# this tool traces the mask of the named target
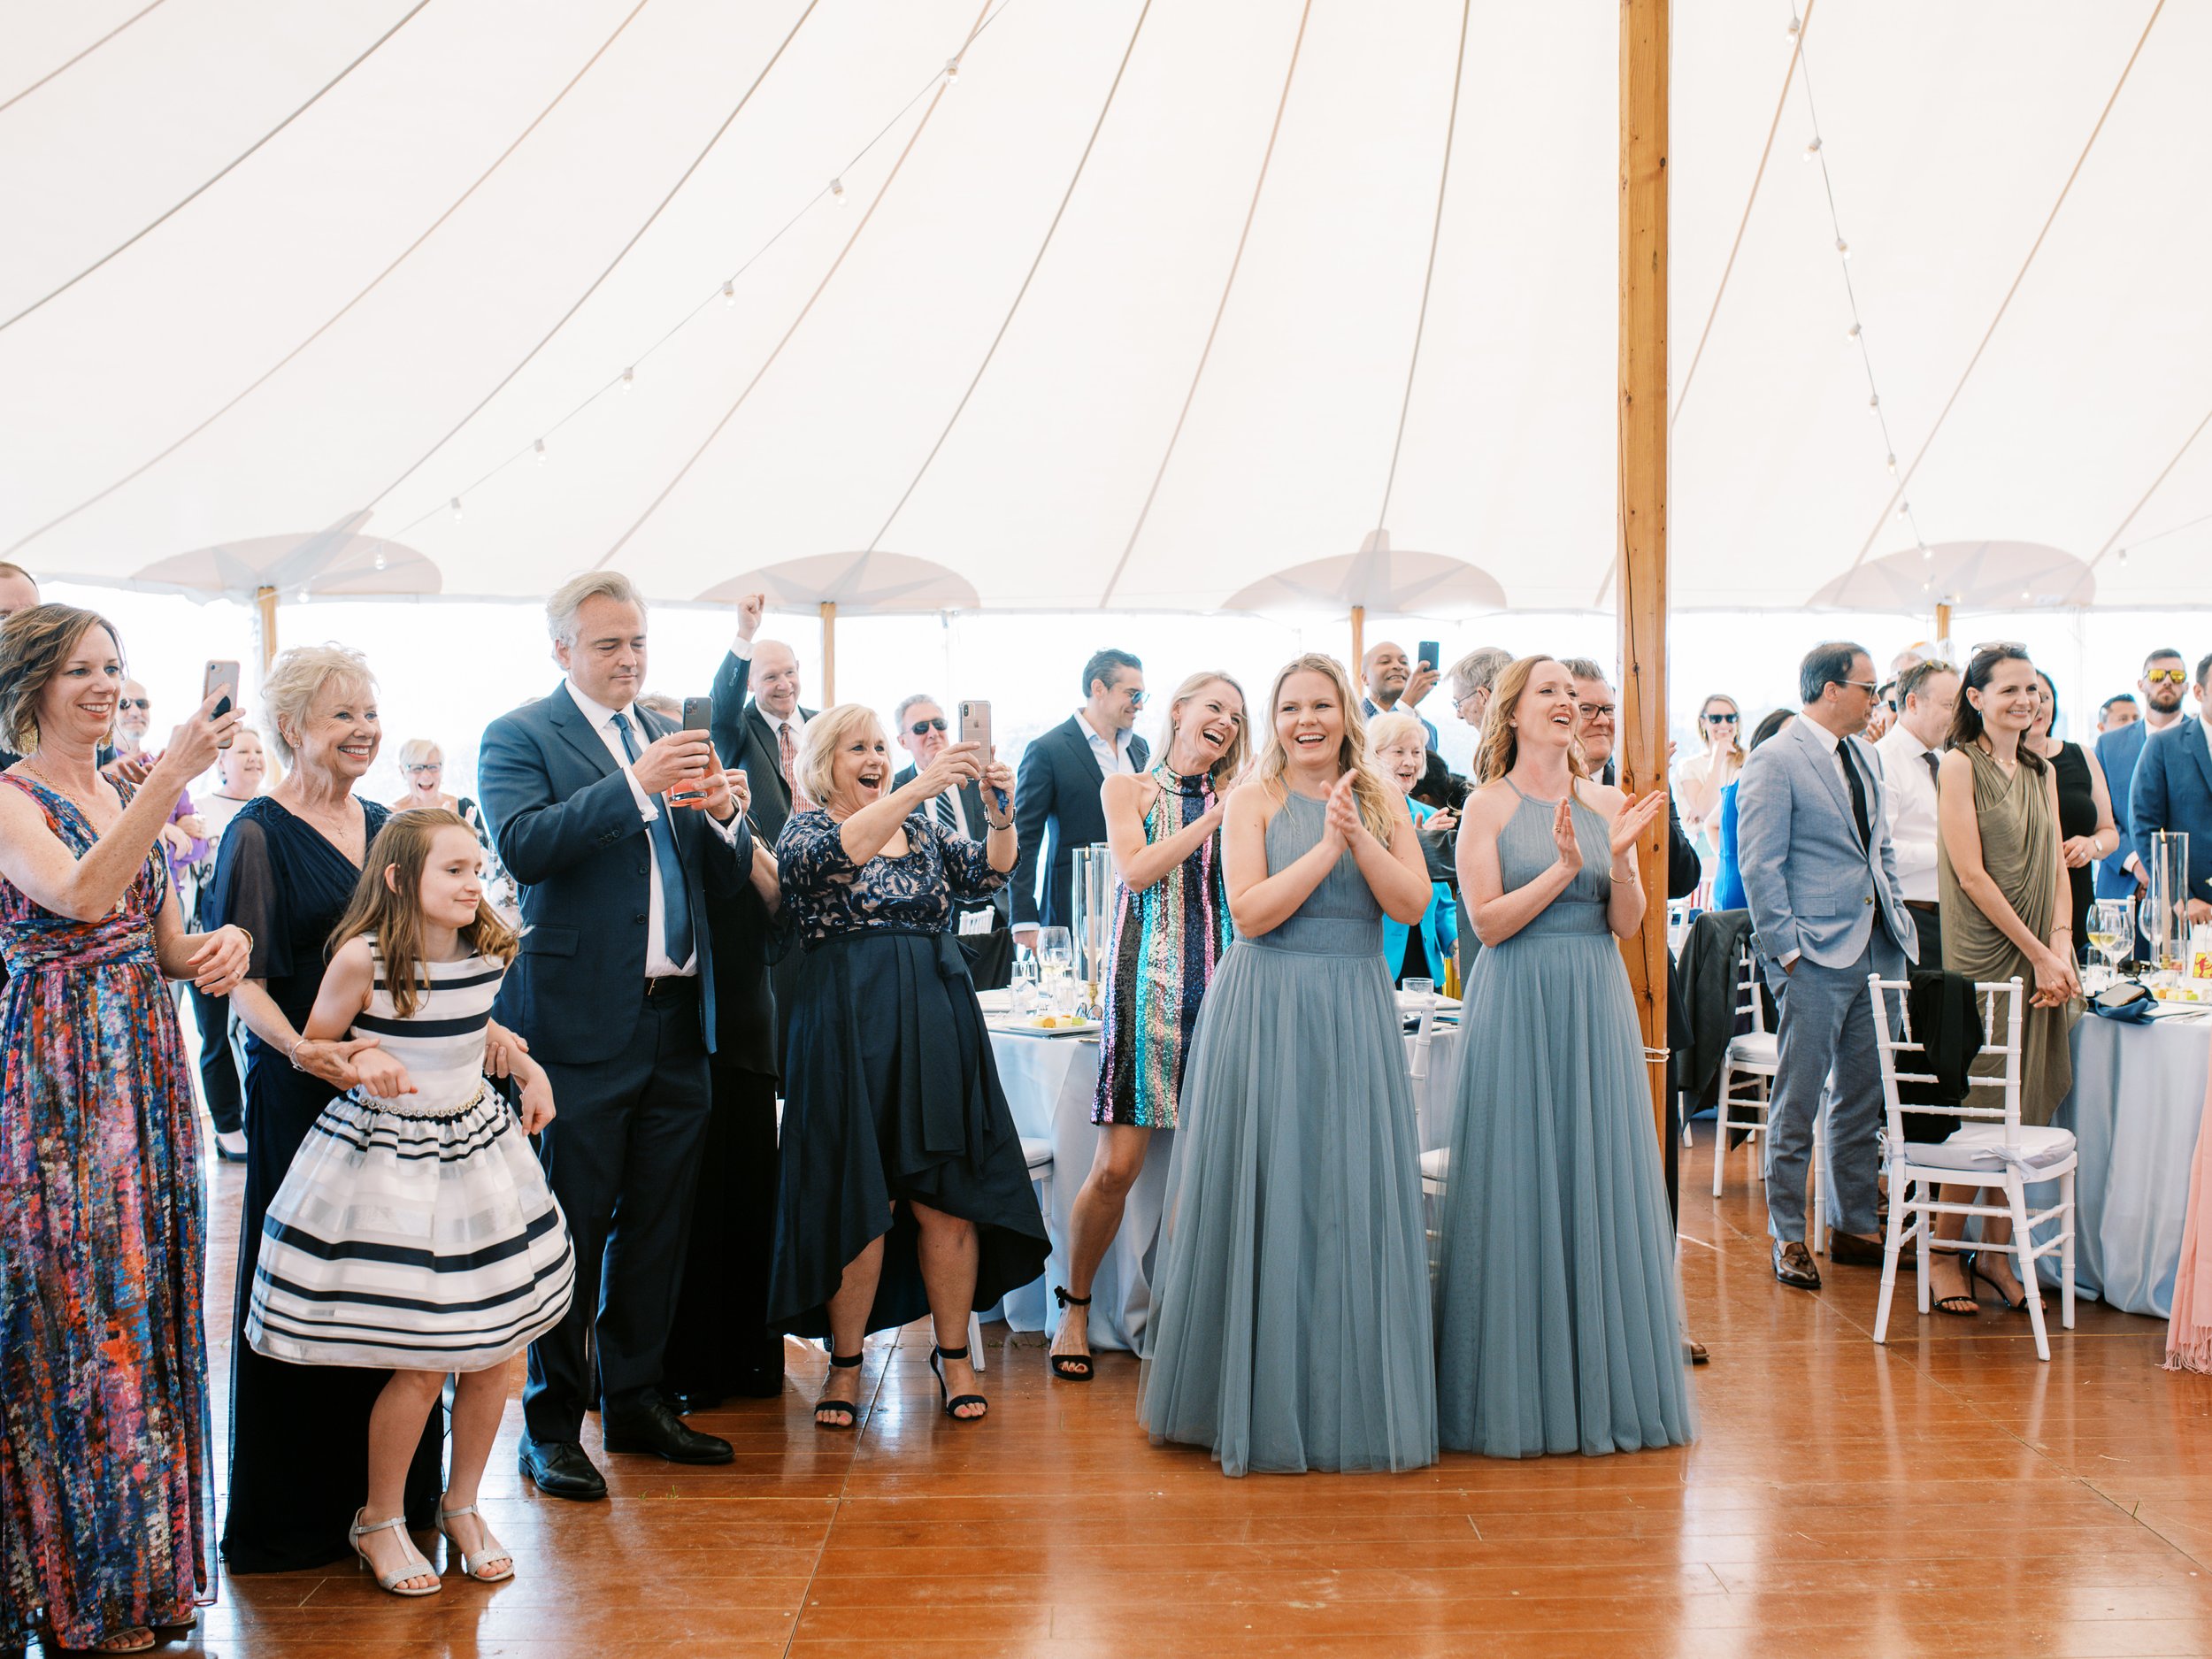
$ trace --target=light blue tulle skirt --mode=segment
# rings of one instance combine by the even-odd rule
[[[1139,1417],[1155,1440],[1207,1446],[1226,1472],[1412,1469],[1435,1461],[1437,1447],[1430,1300],[1415,1117],[1393,989],[1381,956],[1321,956],[1241,940],[1231,947],[1209,988],[1194,1037],[1182,1095],[1178,1168],[1170,1200],[1153,1352],[1145,1368]]]
[[[1441,1228],[1436,1319],[1440,1441],[1448,1448],[1508,1457],[1578,1451],[1592,1455],[1688,1442],[1695,1429],[1683,1348],[1678,1270],[1640,1033],[1623,964],[1610,933],[1521,935],[1481,953],[1462,1015],[1467,1037]]]

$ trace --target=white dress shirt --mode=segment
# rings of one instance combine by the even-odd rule
[[[1936,903],[1939,897],[1937,869],[1939,833],[1937,786],[1924,757],[1933,752],[1901,723],[1893,726],[1875,746],[1883,759],[1887,827],[1893,849],[1900,896],[1907,902]]]
[[[1136,770],[1130,757],[1130,748],[1133,734],[1133,729],[1118,728],[1110,739],[1101,735],[1092,725],[1085,710],[1078,709],[1075,717],[1103,776],[1110,776],[1118,773],[1133,773]]]
[[[619,710],[608,708],[588,697],[571,682],[570,695],[602,741],[629,786],[643,822],[649,824],[660,817],[660,799],[645,792],[634,774],[622,736],[614,723],[618,712],[626,716],[640,751],[655,739],[642,723],[634,705]],[[645,975],[649,978],[692,976],[697,972],[697,949],[680,965],[669,960],[664,898],[657,852],[649,833],[649,910]],[[728,843],[734,844],[735,819],[727,826],[707,816],[708,826]],[[704,918],[694,916],[695,941],[703,932]]]

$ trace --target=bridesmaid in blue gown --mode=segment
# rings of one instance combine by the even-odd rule
[[[1431,885],[1402,797],[1368,766],[1356,695],[1333,659],[1309,654],[1281,671],[1266,706],[1272,733],[1250,780],[1231,796],[1223,830],[1225,874],[1236,933],[1202,1004],[1184,1076],[1180,1137],[1152,1356],[1146,1367],[1139,1416],[1155,1439],[1209,1447],[1224,1471],[1405,1470],[1434,1462],[1436,1443],[1430,1308],[1415,1115],[1391,978],[1383,956],[1382,915],[1414,923],[1431,902]]]
[[[1515,663],[1500,676],[1475,763],[1481,787],[1468,801],[1456,856],[1470,922],[1484,942],[1466,992],[1462,1025],[1469,1034],[1442,1213],[1437,1309],[1439,1428],[1444,1447],[1507,1458],[1579,1450],[1587,1455],[1687,1442],[1694,1432],[1671,1219],[1638,1022],[1617,940],[1637,933],[1646,908],[1632,849],[1665,804],[1658,790],[1634,800],[1586,778],[1575,741],[1575,682],[1558,661],[1535,657]]]

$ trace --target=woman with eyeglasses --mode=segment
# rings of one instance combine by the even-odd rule
[[[454,812],[463,819],[483,848],[486,861],[484,883],[488,899],[509,926],[519,926],[519,902],[515,883],[500,864],[491,832],[480,806],[473,800],[444,792],[442,749],[434,741],[417,737],[401,744],[397,758],[406,792],[389,806],[394,814],[411,810],[434,809]]]
[[[1701,703],[1697,719],[1698,734],[1704,748],[1677,766],[1673,793],[1683,827],[1709,868],[1717,861],[1718,818],[1722,792],[1740,773],[1747,754],[1740,741],[1740,718],[1737,701],[1724,694],[1711,694]]]

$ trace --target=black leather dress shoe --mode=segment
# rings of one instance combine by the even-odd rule
[[[1791,1287],[1816,1290],[1821,1286],[1820,1275],[1805,1244],[1798,1240],[1776,1240],[1771,1248],[1774,1275],[1779,1283]]]
[[[518,1446],[518,1471],[549,1495],[569,1500],[589,1501],[604,1499],[607,1490],[604,1481],[579,1443],[572,1441],[540,1442],[525,1434]]]
[[[609,1453],[649,1453],[679,1463],[720,1464],[733,1460],[733,1449],[728,1441],[696,1432],[685,1425],[666,1403],[656,1397],[649,1402],[627,1406],[618,1413],[610,1406],[603,1411],[603,1446]]]
[[[1886,1239],[1882,1237],[1870,1238],[1832,1229],[1829,1240],[1829,1256],[1832,1262],[1846,1265],[1881,1267],[1885,1263]],[[1915,1240],[1904,1240],[1900,1255],[1901,1266],[1916,1264],[1916,1248]]]

